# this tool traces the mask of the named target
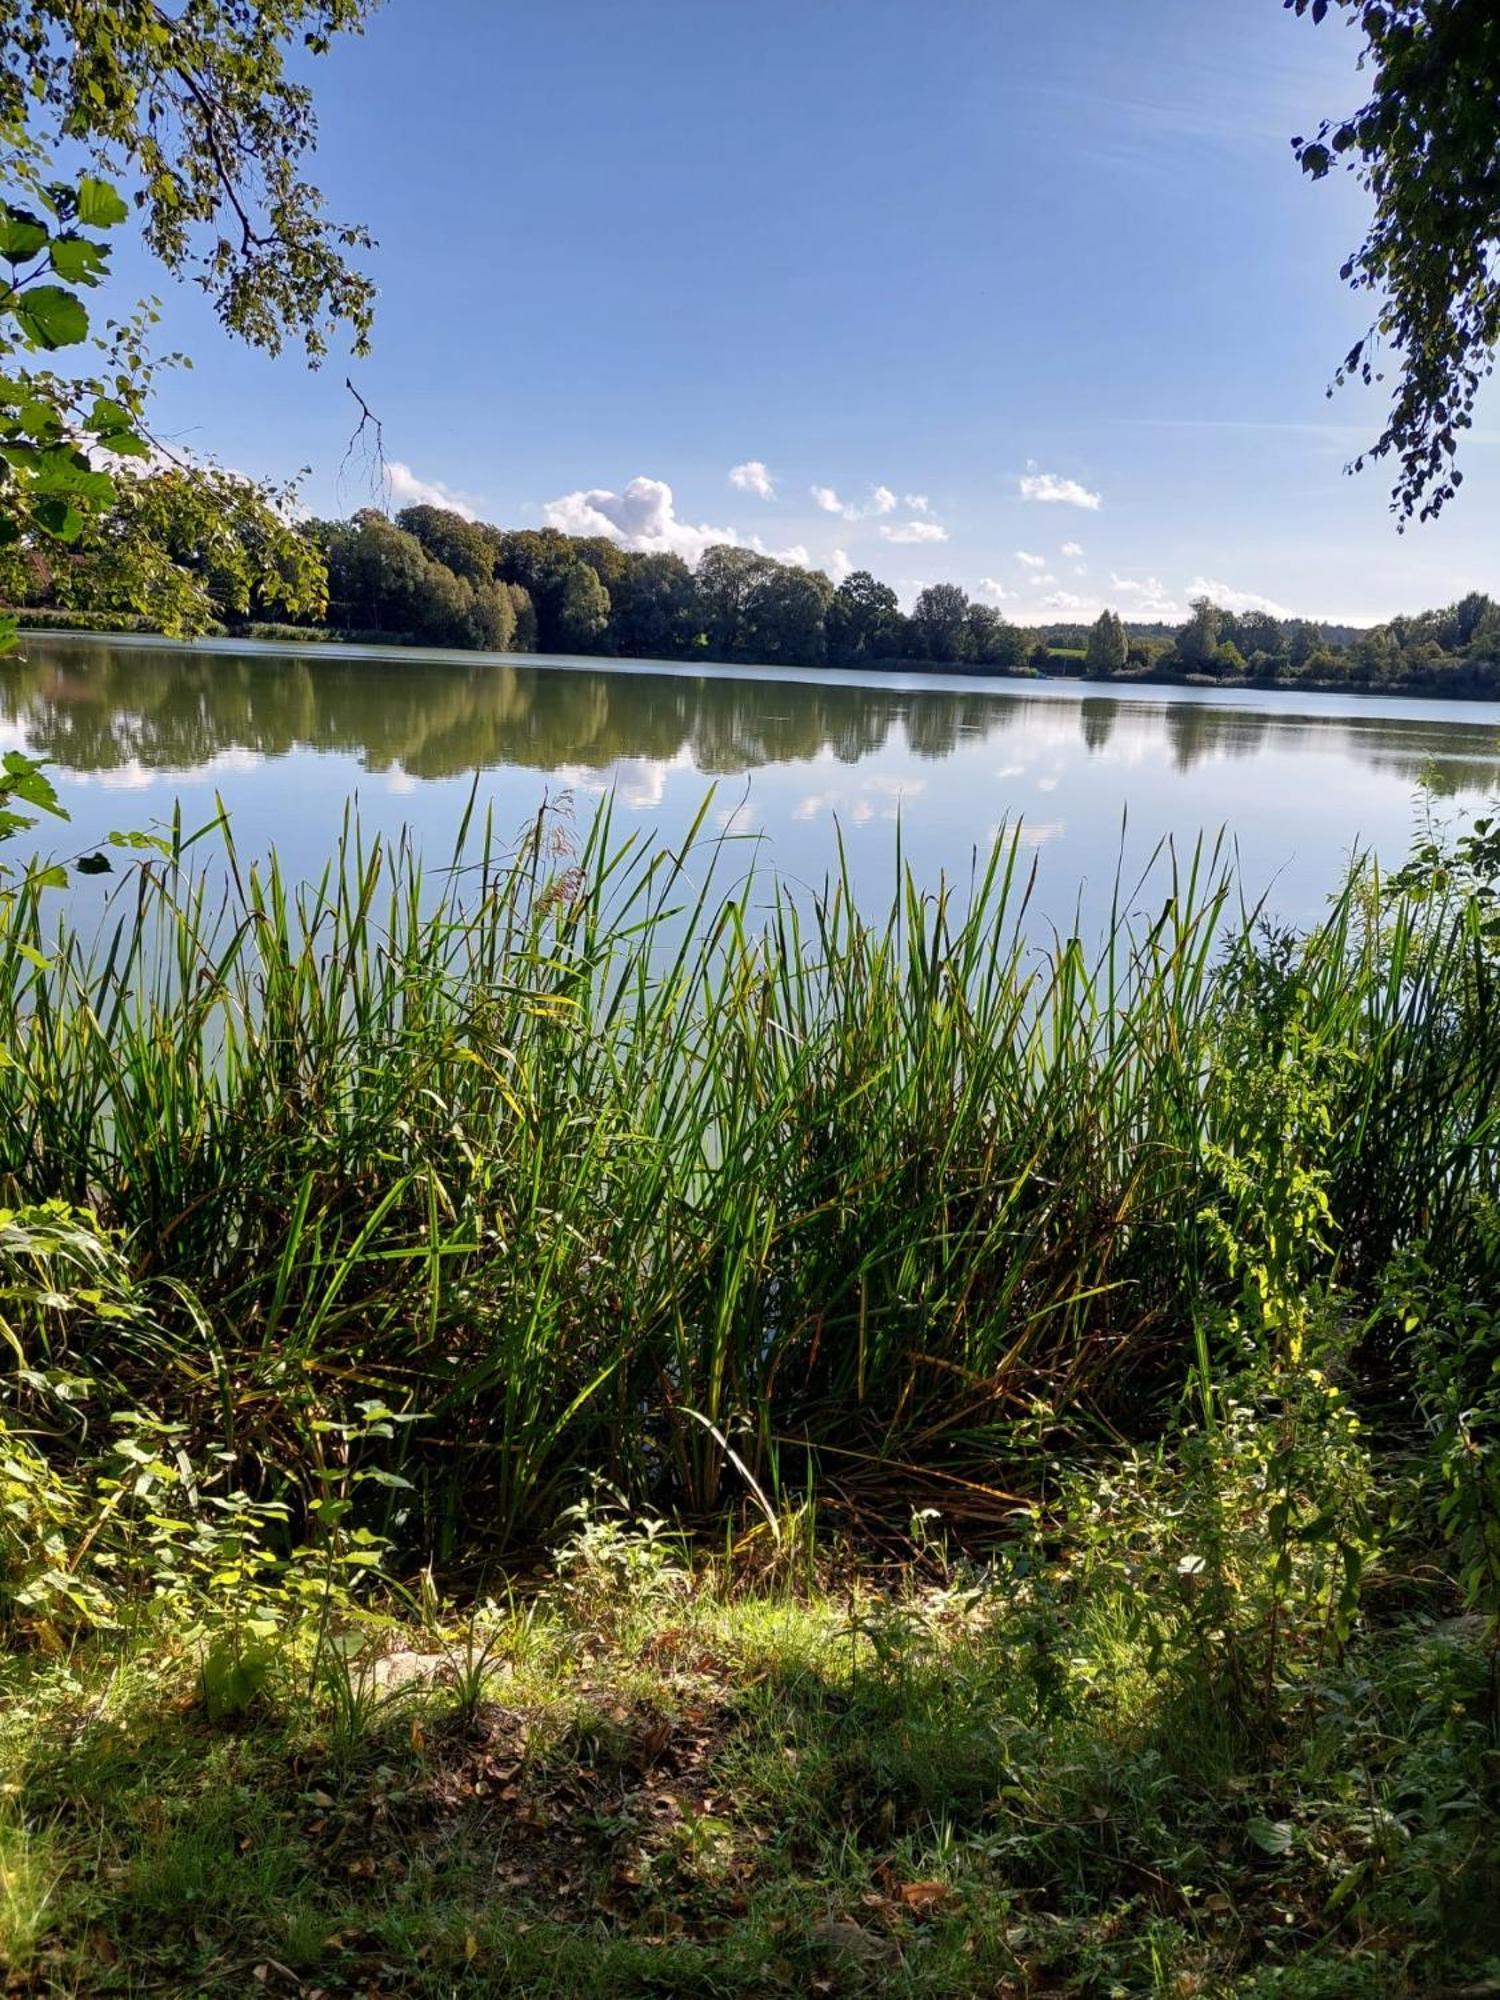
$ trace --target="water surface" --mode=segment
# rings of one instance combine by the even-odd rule
[[[26,640],[24,660],[0,664],[0,743],[50,759],[73,824],[48,835],[59,855],[95,846],[110,829],[160,826],[180,799],[189,825],[208,818],[222,795],[245,854],[275,846],[296,874],[320,871],[351,795],[370,831],[409,826],[426,853],[444,859],[472,785],[508,832],[550,797],[581,816],[609,792],[619,819],[678,839],[715,784],[710,824],[760,836],[759,855],[793,880],[822,882],[841,836],[860,896],[873,903],[889,894],[898,820],[903,854],[925,882],[964,874],[1000,824],[1019,824],[1039,863],[1038,906],[1059,923],[1105,903],[1122,850],[1133,871],[1163,837],[1183,845],[1223,830],[1237,848],[1243,882],[1288,922],[1313,918],[1357,845],[1399,860],[1420,811],[1475,803],[1500,782],[1500,705],[1242,691],[1147,689],[966,678],[866,679],[840,674],[316,647],[299,651],[215,641],[196,646],[54,634]],[[85,907],[109,886],[99,877],[70,891]]]

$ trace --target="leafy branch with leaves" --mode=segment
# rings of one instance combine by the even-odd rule
[[[1490,0],[1283,0],[1286,7],[1318,24],[1338,8],[1365,38],[1360,67],[1372,74],[1371,94],[1357,111],[1322,121],[1314,135],[1292,140],[1303,172],[1321,181],[1342,161],[1373,197],[1374,217],[1364,241],[1344,263],[1340,275],[1355,291],[1378,299],[1375,320],[1339,364],[1334,384],[1383,382],[1382,349],[1393,355],[1399,372],[1389,414],[1379,437],[1348,469],[1391,458],[1397,467],[1391,503],[1399,524],[1435,518],[1463,482],[1456,456],[1500,340],[1500,13]]]
[[[286,71],[293,50],[323,55],[337,34],[360,31],[373,0],[185,0],[175,13],[155,4],[102,5],[99,0],[0,0],[0,562],[76,556],[85,598],[103,589],[175,632],[207,622],[209,573],[234,602],[261,599],[290,613],[320,608],[327,582],[320,561],[291,527],[287,493],[164,454],[147,429],[147,403],[156,366],[146,347],[155,314],[150,305],[94,334],[85,297],[109,275],[109,233],[137,213],[148,250],[173,274],[193,276],[209,295],[225,328],[274,354],[296,336],[315,365],[339,325],[349,329],[356,353],[368,345],[374,285],[347,260],[371,241],[362,226],[332,223],[302,169],[317,136],[310,89]],[[33,823],[25,808],[59,812],[55,791],[36,761],[12,752],[0,774],[0,839]],[[92,342],[103,360],[72,377],[39,359]],[[16,620],[0,616],[0,654],[15,646]],[[60,175],[55,160],[81,159],[85,170]],[[159,533],[170,510],[175,538]]]

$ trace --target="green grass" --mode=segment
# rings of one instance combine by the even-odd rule
[[[1117,1630],[1121,1606],[1082,1596],[1045,1672],[1015,1579],[957,1567],[879,1595],[862,1586],[745,1595],[723,1568],[659,1571],[653,1589],[578,1591],[576,1563],[519,1611],[492,1612],[484,1690],[468,1711],[444,1681],[373,1699],[351,1731],[287,1669],[238,1728],[213,1730],[194,1699],[192,1665],[165,1636],[4,1668],[0,1760],[7,1810],[0,1945],[20,1993],[550,1994],[775,1993],[1377,1996],[1436,1990],[1426,1981],[1494,1970],[1500,1937],[1488,1920],[1500,1853],[1485,1802],[1491,1745],[1483,1651],[1404,1620],[1327,1674],[1315,1705],[1289,1711],[1271,1756],[1236,1756],[1206,1720],[1166,1704]]]
[[[317,884],[243,863],[226,828],[152,852],[89,940],[29,889],[0,931],[0,1958],[17,1993],[612,1993],[1395,1996],[1496,1976],[1496,1652],[1500,1596],[1500,1038],[1493,884],[1473,879],[1485,849],[1386,884],[1360,864],[1308,934],[1278,935],[1242,905],[1220,854],[1161,855],[1146,884],[1120,884],[1104,937],[1038,940],[1022,846],[1002,839],[963,889],[924,894],[898,870],[888,910],[862,917],[842,873],[818,896],[789,894],[699,827],[677,853],[616,837],[606,813],[579,839],[547,816],[513,849],[468,824],[446,869],[348,836]],[[391,1688],[377,1662],[395,1648],[419,1655],[420,1684]]]

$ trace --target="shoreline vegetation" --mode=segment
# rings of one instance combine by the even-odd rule
[[[33,709],[40,733],[0,753],[0,1986],[8,2000],[1481,2000],[1500,1991],[1500,822],[1427,816],[1405,866],[1350,862],[1321,919],[1296,932],[1246,904],[1223,847],[1158,852],[1094,936],[1047,932],[1018,826],[930,893],[897,847],[886,908],[856,907],[841,850],[821,892],[771,877],[706,803],[680,845],[544,808],[521,834],[477,818],[477,780],[448,862],[370,836],[354,810],[313,877],[249,858],[222,808],[210,826],[120,831],[65,863],[31,850],[44,816],[67,816],[46,768],[62,741],[126,758],[214,732],[349,734],[376,669],[314,658],[193,660],[101,643],[0,674],[0,710]],[[835,578],[670,524],[670,488],[564,496],[545,517],[619,538],[491,527],[446,507],[304,518],[295,486],[261,483],[156,442],[159,308],[112,252],[132,224],[148,269],[192,282],[229,336],[270,357],[347,348],[356,414],[336,481],[447,494],[388,463],[364,382],[379,283],[427,355],[474,355],[452,409],[482,401],[495,374],[482,284],[529,265],[518,215],[544,225],[583,305],[607,297],[599,90],[628,116],[612,146],[671,191],[671,103],[693,96],[796,169],[798,219],[849,218],[828,51],[757,17],[743,102],[725,108],[723,50],[627,19],[616,60],[564,30],[549,52],[482,8],[418,31],[436,52],[437,113],[536,99],[541,143],[488,150],[423,144],[421,89],[364,93],[385,131],[410,95],[393,263],[365,268],[375,237],[306,177],[323,112],[315,62],[377,12],[368,0],[3,0],[4,187],[0,189],[0,657],[30,616],[457,647],[467,664],[413,657],[379,730],[409,768],[474,767],[478,719],[498,740],[525,715],[540,673],[484,654],[679,660],[769,673],[878,667],[1086,678],[1076,724],[1102,750],[1122,676],[1453,695],[1500,693],[1500,607],[1476,594],[1363,632],[1201,601],[1179,628],[1133,625],[1091,599],[1092,624],[1012,626],[989,601],[934,583],[905,605],[867,570]],[[1291,141],[1315,180],[1342,163],[1371,199],[1344,273],[1375,330],[1346,350],[1336,380],[1395,366],[1387,421],[1354,466],[1390,459],[1400,522],[1455,501],[1457,462],[1499,327],[1493,9],[1479,0],[1287,0],[1314,21],[1342,13],[1364,43],[1372,94]],[[939,754],[971,715],[1021,710],[982,690],[746,702],[707,674],[662,705],[658,735],[731,747],[835,723],[854,754],[900,705],[914,756]],[[685,435],[649,318],[563,357],[569,423],[662,380],[651,436]],[[859,49],[855,143],[953,97],[946,25],[936,95]],[[956,166],[1032,211],[1052,163],[961,143],[926,188],[932,215]],[[1222,47],[1131,124],[1161,129],[1159,167],[1195,175],[1202,120],[1192,106]],[[600,674],[552,679],[540,722],[553,742],[609,725]],[[653,260],[680,261],[682,230],[641,211],[625,281],[669,316],[682,285],[652,283]],[[1184,761],[1232,726],[1244,701],[1158,703]],[[986,258],[928,232],[963,312],[987,288]],[[391,411],[404,435],[441,440],[426,365]],[[1029,463],[1020,497],[1102,505],[1102,494]],[[927,548],[948,532],[916,494],[883,543]],[[1214,311],[1244,292],[1238,175]],[[746,217],[709,185],[706,267]],[[1006,260],[1003,289],[1025,300],[1072,286]],[[1161,320],[1162,271],[1116,305],[1135,324]],[[894,491],[853,508],[812,487],[825,520],[893,514]],[[883,353],[941,367],[924,308],[921,335]],[[703,295],[743,321],[743,271]],[[1322,718],[1366,740],[1423,730]],[[744,491],[775,483],[759,459],[728,476]],[[1009,82],[1053,80],[1041,44]],[[842,287],[857,344],[870,288]]]
[[[372,508],[345,520],[290,523],[247,487],[208,541],[180,474],[160,473],[131,481],[126,497],[182,577],[181,625],[170,627],[300,644],[327,641],[726,664],[1083,678],[1099,683],[1408,694],[1457,699],[1500,698],[1500,604],[1476,591],[1451,606],[1364,629],[1196,602],[1184,625],[1126,623],[1111,609],[1093,621],[1020,626],[952,584],[929,585],[905,613],[892,589],[861,569],[840,581],[737,545],[712,545],[691,568],[676,554],[631,552],[606,538],[571,536],[554,529],[503,530],[430,505],[407,507],[392,520]],[[135,600],[132,575],[108,540],[96,548],[85,538],[77,550],[0,549],[0,607],[35,629],[142,632],[153,626]]]
[[[1268,929],[1216,851],[1162,852],[1099,938],[1027,942],[1028,855],[1004,836],[967,889],[925,894],[898,872],[883,916],[861,916],[841,876],[812,896],[745,872],[743,843],[708,835],[710,801],[681,849],[543,814],[518,844],[466,822],[446,868],[348,831],[316,883],[241,862],[227,824],[148,847],[91,937],[27,880],[0,935],[0,1629],[0,1946],[18,1992],[1150,1995],[1373,2000],[1492,1976],[1498,1959],[1495,1620],[1500,1557],[1497,1359],[1500,845],[1487,821],[1388,879],[1361,862],[1311,931]]]

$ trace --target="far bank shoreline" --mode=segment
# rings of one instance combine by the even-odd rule
[[[104,642],[136,650],[165,650],[189,656],[255,656],[291,658],[303,653],[354,662],[411,664],[420,659],[442,665],[606,673],[632,678],[725,679],[768,684],[884,689],[900,693],[988,693],[1003,697],[1201,704],[1258,711],[1274,696],[1276,712],[1326,714],[1331,708],[1379,714],[1383,703],[1396,704],[1391,713],[1472,719],[1477,726],[1500,726],[1500,701],[1481,695],[1435,693],[1427,689],[1258,680],[1217,681],[1143,674],[1101,680],[1066,674],[999,674],[935,668],[912,662],[873,663],[861,668],[792,666],[738,662],[666,660],[599,655],[498,652],[343,639],[312,634],[302,644],[285,637],[235,636],[223,633],[181,639],[153,632],[74,626],[20,626],[20,643]]]

